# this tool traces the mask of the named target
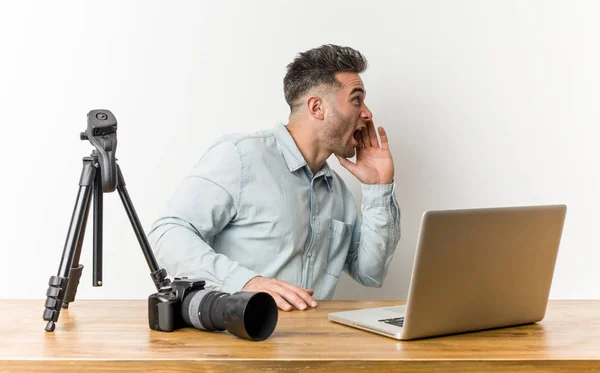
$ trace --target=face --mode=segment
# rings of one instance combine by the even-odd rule
[[[339,73],[335,76],[341,84],[342,88],[332,93],[327,102],[327,110],[325,118],[325,122],[323,141],[334,154],[347,158],[355,156],[355,149],[358,145],[357,137],[360,136],[360,131],[366,127],[366,122],[372,119],[372,113],[364,103],[366,94],[362,80],[358,74],[354,73]]]

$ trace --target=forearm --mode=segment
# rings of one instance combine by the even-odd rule
[[[159,265],[168,271],[169,276],[204,280],[208,286],[216,286],[219,290],[229,293],[240,291],[247,282],[258,274],[240,265],[223,254],[216,253],[200,234],[185,222],[174,218],[163,218],[156,222],[155,226],[149,234],[149,239]]]
[[[354,241],[354,246],[350,250],[346,264],[347,272],[357,281],[365,286],[380,287],[387,273],[387,269],[393,257],[394,252],[400,238],[400,210],[394,195],[394,183],[382,185],[362,185],[363,196],[361,224],[354,229],[359,229],[360,238]]]

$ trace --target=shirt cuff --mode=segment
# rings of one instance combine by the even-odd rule
[[[362,204],[370,206],[389,206],[391,201],[393,200],[395,189],[395,183],[393,182],[390,184],[361,184],[362,194]]]
[[[241,266],[237,266],[224,280],[222,288],[222,291],[231,294],[241,291],[242,289],[248,281],[257,276],[260,275],[246,268]]]

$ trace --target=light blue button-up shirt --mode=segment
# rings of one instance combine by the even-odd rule
[[[270,131],[224,136],[211,146],[174,193],[161,216],[152,226],[148,236],[158,263],[172,276],[206,280],[207,285],[228,293],[239,292],[249,280],[258,275],[283,280],[300,287],[314,290],[314,299],[332,299],[342,269],[364,286],[381,287],[400,236],[400,211],[394,195],[394,185],[362,185],[362,217],[358,213],[354,199],[341,177],[325,163],[314,176],[284,124],[280,124]]]

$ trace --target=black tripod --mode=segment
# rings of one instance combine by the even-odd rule
[[[45,330],[51,333],[55,328],[55,323],[59,317],[61,308],[68,308],[69,303],[74,301],[83,268],[79,261],[93,192],[94,205],[93,236],[93,286],[102,286],[102,223],[103,193],[117,190],[136,235],[150,270],[155,286],[159,290],[170,287],[171,283],[167,276],[167,272],[159,267],[151,249],[126,188],[122,174],[115,157],[117,142],[116,138],[117,120],[109,110],[93,110],[88,113],[88,126],[86,131],[81,133],[81,140],[89,140],[96,148],[89,157],[84,157],[79,189],[66,240],[58,274],[50,277],[43,319],[48,321]]]

